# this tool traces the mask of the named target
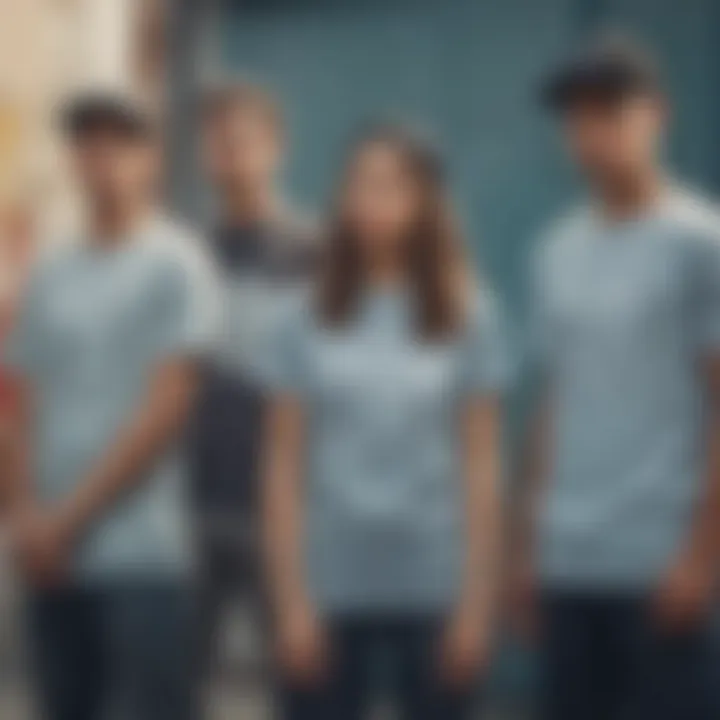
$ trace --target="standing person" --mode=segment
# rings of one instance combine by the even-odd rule
[[[340,193],[338,213],[331,226],[322,278],[303,306],[280,324],[266,372],[273,394],[268,420],[267,465],[264,480],[264,533],[281,679],[286,690],[282,715],[290,720],[317,718],[348,720],[370,716],[374,671],[386,655],[394,674],[389,685],[404,719],[474,718],[477,684],[489,662],[501,508],[498,489],[499,395],[506,373],[491,300],[474,292],[446,206],[440,160],[430,147],[403,128],[383,127],[369,131],[353,148]]]
[[[538,355],[542,371],[544,402],[538,413],[515,561],[518,619],[528,621],[533,599],[537,601],[543,674],[543,718],[554,720],[630,717],[639,720],[703,720],[718,716],[712,698],[710,625],[720,550],[720,217],[705,200],[670,183],[659,154],[666,122],[666,104],[653,58],[626,38],[601,38],[551,77],[545,96],[561,119],[567,144],[590,186],[590,200],[552,228],[536,256],[533,271],[533,305]]]
[[[123,720],[194,718],[190,691],[191,563],[183,505],[184,468],[178,443],[196,389],[196,362],[212,339],[215,311],[210,267],[191,236],[155,214],[160,165],[160,136],[151,116],[133,98],[103,93],[77,98],[66,111],[64,126],[86,213],[86,226],[80,235],[50,251],[34,271],[7,348],[7,366],[21,392],[22,412],[16,426],[11,486],[17,559],[29,587],[30,635],[41,709],[48,720],[96,720],[109,714]]]
[[[195,510],[198,519],[202,576],[200,606],[202,671],[205,676],[214,664],[223,614],[230,600],[242,600],[256,629],[264,624],[256,532],[258,525],[257,488],[264,397],[254,372],[254,355],[276,304],[290,300],[298,284],[306,279],[313,263],[312,235],[301,219],[290,211],[280,192],[278,180],[284,152],[283,120],[278,102],[265,88],[243,82],[215,86],[205,91],[202,119],[202,156],[205,173],[214,196],[217,214],[209,245],[221,271],[228,319],[219,353],[204,367],[204,385],[194,422],[193,455]],[[257,658],[246,658],[245,672],[257,669]]]

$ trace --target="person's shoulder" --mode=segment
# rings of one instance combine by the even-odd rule
[[[561,261],[578,246],[589,233],[592,223],[592,213],[588,203],[576,203],[561,213],[543,227],[531,255],[531,261],[535,264],[551,263]]]
[[[83,246],[81,238],[77,235],[68,233],[60,235],[45,235],[39,239],[33,260],[30,269],[30,279],[36,283],[40,283],[62,274],[67,270],[73,268],[82,254]]]
[[[665,215],[665,220],[673,235],[682,242],[692,245],[720,245],[720,208],[716,202],[707,195],[696,189],[683,186],[674,190],[668,204],[668,210]]]
[[[161,271],[171,272],[194,275],[214,275],[215,270],[211,255],[208,250],[204,239],[201,233],[187,224],[169,216],[158,216],[153,221],[148,231],[145,246],[147,257]]]

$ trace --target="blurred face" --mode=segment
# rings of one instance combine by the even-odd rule
[[[566,138],[573,158],[590,178],[603,183],[618,181],[653,166],[656,162],[664,121],[664,111],[660,99],[648,97],[616,100],[589,97],[581,100],[567,110],[565,117]]]
[[[76,175],[87,199],[93,206],[109,209],[117,209],[145,202],[154,196],[159,177],[159,152],[153,140],[129,137],[113,129],[98,128],[90,131],[75,141],[72,147],[72,158]]]
[[[354,228],[354,233],[361,245],[361,251],[367,255],[375,253],[394,254],[400,250],[420,211],[420,189],[397,150],[385,144],[379,142],[370,144],[360,151],[350,171],[342,209],[347,222]]]
[[[263,187],[273,182],[281,160],[282,144],[278,129],[262,111],[249,108],[236,108],[222,111],[207,120],[204,129],[202,154],[205,171],[212,184],[227,192],[251,191],[258,187]]]

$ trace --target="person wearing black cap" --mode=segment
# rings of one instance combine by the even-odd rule
[[[196,363],[212,342],[217,321],[211,268],[194,237],[154,212],[160,172],[159,127],[142,105],[123,96],[91,94],[74,100],[63,113],[63,126],[85,210],[85,228],[47,253],[35,269],[8,344],[5,361],[23,396],[12,461],[13,537],[17,560],[29,587],[30,637],[42,716],[52,720],[98,720],[109,715],[124,720],[152,720],[194,718],[191,688],[191,558],[182,500],[186,472],[178,443],[196,389]]]
[[[660,156],[668,106],[656,63],[647,52],[627,39],[603,38],[553,73],[543,89],[543,99],[560,120],[571,155],[588,181],[591,198],[550,228],[532,259],[533,353],[544,399],[530,447],[513,572],[516,621],[526,627],[537,611],[541,635],[543,718],[553,720],[631,717],[635,720],[704,720],[719,716],[711,675],[713,646],[710,628],[720,553],[720,308],[720,215],[701,195],[679,188],[666,175]]]
[[[215,667],[222,623],[234,603],[241,606],[249,616],[255,634],[253,648],[243,657],[228,659],[238,664],[241,673],[254,675],[265,669],[266,637],[258,541],[258,475],[265,400],[254,371],[254,359],[275,308],[292,301],[311,276],[317,253],[316,237],[310,223],[285,200],[278,183],[285,151],[284,120],[279,102],[266,87],[244,80],[211,83],[203,89],[200,123],[200,155],[214,203],[212,226],[207,245],[221,272],[223,299],[229,320],[218,353],[204,365],[203,383],[191,437],[194,506],[199,534],[201,578],[200,599],[200,660],[204,677]]]

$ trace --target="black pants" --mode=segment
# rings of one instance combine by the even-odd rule
[[[75,587],[35,594],[29,601],[29,629],[42,720],[98,720],[107,714],[120,720],[195,720],[196,699],[191,680],[191,645],[192,599],[188,588],[181,582],[159,580],[151,582],[119,582],[96,587]]]
[[[339,618],[330,623],[332,665],[327,680],[320,686],[308,689],[286,686],[280,698],[280,716],[286,720],[358,720],[369,718],[379,692],[384,698],[387,693],[399,720],[468,720],[477,718],[478,688],[476,683],[461,689],[447,689],[440,680],[438,657],[443,622],[437,618],[418,617],[388,618]]]
[[[657,627],[649,608],[649,601],[643,597],[550,591],[545,593],[541,666],[542,682],[542,720],[712,720],[720,717],[716,697],[718,686],[714,665],[712,632],[706,627],[698,627],[689,632],[672,634]]]
[[[224,629],[223,622],[226,610],[235,605],[240,605],[247,616],[256,635],[258,656],[243,658],[242,666],[232,670],[241,675],[243,681],[267,683],[269,672],[267,659],[268,649],[268,602],[264,593],[258,554],[255,545],[250,542],[204,533],[199,542],[199,564],[201,569],[198,580],[198,627],[197,673],[205,684],[212,679],[218,669],[219,651]]]

